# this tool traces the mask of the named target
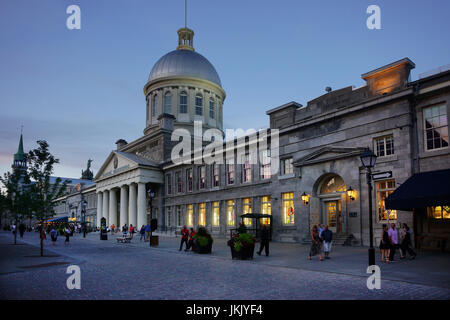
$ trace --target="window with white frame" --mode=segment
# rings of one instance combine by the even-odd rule
[[[281,175],[288,175],[293,173],[293,158],[291,157],[292,158],[288,158],[280,160],[281,164],[280,168],[281,170]]]
[[[206,166],[200,166],[198,169],[198,179],[199,185],[198,183],[199,189],[204,189],[206,186]]]
[[[242,200],[242,213],[245,214],[251,214],[252,212],[252,198],[245,198],[243,199]],[[252,224],[252,219],[250,218],[244,218],[244,224],[247,226],[251,226]]]
[[[158,116],[157,115],[158,105],[158,96],[156,95],[154,95],[152,101],[152,112],[151,116],[154,117]]]
[[[176,222],[177,226],[182,226],[182,218],[181,207],[182,206],[178,205],[176,207]]]
[[[283,224],[288,225],[293,225],[294,223],[294,194],[293,192],[289,192],[287,193],[283,193],[281,194],[282,200],[282,214]]]
[[[220,178],[220,174],[219,165],[216,163],[214,163],[212,169],[212,177],[213,187],[217,187],[219,186]]]
[[[437,149],[444,148],[449,146],[448,127],[448,123],[446,106],[444,103],[439,105],[431,106],[423,109],[424,120],[425,140],[425,146],[426,150],[432,150]]]
[[[234,226],[235,224],[235,201],[233,200],[228,200],[226,203],[227,222],[227,225],[230,226]]]
[[[192,204],[188,204],[186,210],[186,222],[187,226],[193,226],[193,206]]]
[[[270,179],[271,177],[271,167],[270,150],[264,150],[262,151],[261,168],[261,175],[262,179]]]
[[[397,220],[397,214],[396,210],[387,210],[385,207],[385,200],[390,194],[394,192],[395,188],[395,179],[390,179],[392,180],[388,180],[380,181],[376,182],[377,192],[377,196],[378,218],[379,222],[387,222],[391,220]]]
[[[214,119],[215,117],[214,100],[212,98],[209,101],[209,115],[211,119]]]
[[[193,173],[192,168],[190,168],[186,170],[186,178],[187,188],[188,192],[192,192],[193,188]]]
[[[235,167],[234,163],[230,163],[226,165],[227,169],[227,184],[229,185],[234,184],[235,172]]]
[[[201,94],[197,94],[195,98],[195,114],[199,116],[202,116],[203,114],[203,98]]]
[[[219,201],[216,201],[212,203],[212,226],[219,226],[220,220],[220,210]]]
[[[376,150],[376,154],[378,157],[382,157],[392,155],[394,154],[394,140],[393,135],[387,135],[387,136],[376,138],[374,140],[374,145],[375,143],[374,149]]]
[[[187,108],[187,93],[184,91],[183,90],[180,94],[179,99],[179,113],[188,113]]]
[[[271,196],[264,196],[262,197],[261,198],[261,213],[271,215]],[[262,225],[266,224],[270,224],[270,219],[266,218],[263,218],[259,220]]]
[[[198,221],[198,225],[201,226],[206,226],[206,205],[205,203],[201,203],[199,204]]]
[[[175,179],[177,187],[177,193],[182,193],[182,183],[181,172],[176,172],[175,175]]]
[[[250,155],[248,154],[241,156],[243,157],[242,162],[243,163],[242,168],[242,181],[245,182],[251,182],[252,178],[251,169],[250,159]]]

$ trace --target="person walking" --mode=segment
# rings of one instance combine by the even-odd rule
[[[333,231],[329,230],[328,225],[325,225],[324,229],[321,234],[321,238],[323,239],[323,243],[324,253],[325,259],[330,259],[329,255],[330,249],[331,251],[332,239],[332,232]]]
[[[21,223],[18,228],[19,229],[20,237],[20,238],[24,238],[23,237],[26,227],[23,223]]]
[[[130,237],[133,238],[133,235],[135,231],[135,229],[131,223],[129,229]]]
[[[395,227],[395,223],[393,223],[392,222],[391,227],[388,231],[388,233],[390,240],[391,248],[390,246],[389,260],[390,262],[394,261],[395,252],[398,246],[398,235],[397,231]]]
[[[148,222],[147,225],[145,227],[146,239],[148,239],[144,241],[150,241],[150,238],[151,226]]]
[[[314,225],[310,234],[312,241],[312,242],[309,255],[309,260],[313,259],[312,258],[312,256],[319,255],[319,257],[320,261],[324,261],[323,260],[321,252],[321,244],[319,236],[319,232],[317,227],[318,226]]]
[[[189,231],[186,226],[187,225],[184,225],[182,230],[181,231],[181,241],[179,251],[181,251],[183,246],[183,243],[185,243],[185,250],[189,249],[188,248],[188,243]]]
[[[193,228],[190,228],[189,238],[188,247],[184,250],[187,251],[190,249],[193,251],[194,251],[193,237],[196,233]]]
[[[55,246],[58,234],[58,232],[53,225],[51,232],[50,230],[50,234],[53,247],[54,246]]]
[[[381,252],[381,262],[385,262],[388,263],[389,261],[390,241],[390,240],[386,224],[383,224],[383,228],[381,236],[380,245],[379,247]]]
[[[127,224],[123,224],[125,225],[122,227],[122,233],[124,237],[126,237],[128,230]]]
[[[269,257],[269,245],[270,235],[270,231],[267,225],[266,224],[262,226],[261,234],[260,247],[259,251],[256,253],[259,255],[261,255],[262,250],[265,249],[266,258],[268,255]]]
[[[66,227],[64,231],[65,235],[65,245],[68,245],[69,243],[69,238],[71,233],[71,229],[70,231],[69,227]]]
[[[402,226],[404,233],[404,235],[402,241],[400,245],[400,252],[401,256],[400,259],[402,259],[406,258],[406,253],[407,253],[411,256],[410,258],[411,260],[415,259],[416,255],[417,255],[415,251],[412,248],[411,234],[410,229],[405,222],[404,224],[403,222]]]
[[[140,240],[141,242],[143,238],[145,243],[146,238],[145,235],[145,225],[142,225],[139,231],[140,235]]]

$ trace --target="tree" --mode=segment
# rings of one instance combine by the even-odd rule
[[[43,237],[44,229],[43,225],[45,220],[49,219],[55,215],[54,207],[54,200],[63,196],[66,194],[67,184],[71,182],[67,180],[62,182],[62,179],[58,177],[54,183],[50,179],[54,169],[54,165],[59,163],[59,159],[56,159],[49,151],[49,144],[44,140],[37,140],[38,148],[32,150],[27,154],[28,168],[30,177],[33,181],[32,188],[32,203],[33,217],[40,222],[40,253],[43,257]]]

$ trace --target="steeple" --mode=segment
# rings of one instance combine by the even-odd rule
[[[14,161],[12,167],[13,169],[26,168],[26,161],[25,154],[23,150],[23,136],[21,132],[21,134],[18,148],[17,153],[14,154]]]

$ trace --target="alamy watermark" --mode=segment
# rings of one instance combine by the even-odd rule
[[[381,289],[381,271],[379,266],[375,265],[372,265],[367,268],[366,273],[371,274],[368,278],[366,282],[367,288],[370,290],[378,289],[377,290]]]
[[[66,281],[66,285],[69,290],[77,289],[81,289],[81,271],[79,266],[75,265],[71,265],[67,267],[66,274],[70,274],[70,275]]]

